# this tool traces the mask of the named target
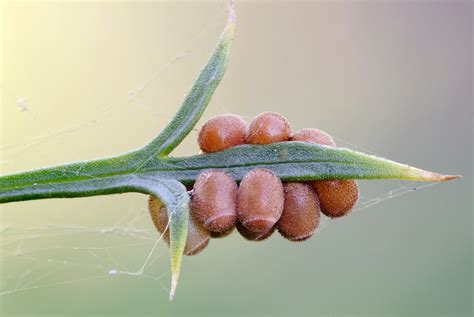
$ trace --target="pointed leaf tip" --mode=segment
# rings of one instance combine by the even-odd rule
[[[234,2],[231,0],[229,4],[229,10],[228,23],[234,26],[235,26],[236,18],[236,14],[235,9]]]
[[[185,186],[180,182],[171,179],[163,180],[153,177],[142,178],[138,184],[140,191],[157,197],[163,204],[166,208],[168,219],[169,243],[170,258],[171,278],[171,285],[169,295],[170,302],[174,297],[180,273],[182,258],[184,251],[188,232],[189,212],[189,203],[190,199]]]
[[[175,211],[169,214],[170,223],[169,227],[170,233],[170,256],[171,274],[170,301],[173,299],[177,286],[180,273],[182,258],[186,242],[188,230],[189,198],[184,186],[184,195],[185,197],[183,202],[175,207]],[[168,207],[168,211],[172,208]]]
[[[445,175],[445,177],[444,181],[448,181],[457,179],[461,179],[464,177],[461,175]]]
[[[230,1],[229,5],[228,14],[228,18],[226,26],[222,35],[226,39],[231,41],[233,38],[234,33],[236,24],[236,13],[233,1]]]
[[[436,181],[443,182],[444,182],[457,179],[461,179],[462,177],[462,175],[445,175],[433,173],[436,175]]]
[[[179,272],[178,274],[175,274],[173,271],[172,276],[171,285],[169,297],[169,301],[171,302],[174,298],[175,293],[179,276]]]
[[[462,178],[462,176],[460,175],[445,175],[420,169],[412,167],[408,167],[411,171],[411,173],[414,178],[413,180],[418,181],[423,181],[440,182],[444,182],[448,181]]]

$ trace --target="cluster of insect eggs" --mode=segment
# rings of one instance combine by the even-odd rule
[[[209,169],[199,174],[191,191],[190,217],[188,227],[188,236],[184,252],[185,255],[195,255],[208,245],[210,238],[219,238],[227,236],[236,228],[241,235],[248,240],[259,241],[266,239],[277,229],[284,238],[293,241],[304,241],[311,237],[319,225],[321,212],[330,218],[337,218],[348,214],[357,202],[359,194],[357,183],[353,180],[330,180],[307,182],[294,182],[284,183],[269,169],[255,169],[247,173],[238,185],[230,175],[222,171]],[[241,144],[268,144],[277,142],[294,141],[308,142],[330,146],[336,146],[332,137],[325,132],[315,129],[303,129],[293,134],[287,119],[277,113],[265,112],[255,117],[249,125],[239,116],[228,114],[217,116],[206,122],[200,131],[198,140],[201,150],[206,153],[221,151]],[[169,233],[167,229],[168,219],[166,208],[157,198],[150,196],[149,207],[153,222],[159,232],[163,234],[163,239],[169,244]]]

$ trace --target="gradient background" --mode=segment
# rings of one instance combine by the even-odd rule
[[[461,181],[442,184],[386,201],[334,222],[306,243],[291,244],[276,235],[264,243],[249,243],[235,234],[224,240],[215,240],[201,255],[185,259],[176,299],[171,305],[161,284],[149,279],[123,276],[107,277],[0,296],[0,314],[115,315],[191,316],[272,315],[292,316],[337,315],[471,315],[473,309],[472,170],[473,122],[472,65],[472,2],[448,1],[421,1],[363,2],[350,1],[318,2],[237,2],[237,29],[229,68],[203,120],[218,113],[233,112],[250,118],[263,111],[279,111],[288,117],[294,130],[317,126],[339,138],[395,160],[434,171],[465,175]],[[173,114],[216,43],[225,22],[227,2],[74,2],[1,2],[2,51],[1,88],[1,166],[3,174],[43,166],[115,154],[141,146],[151,139]],[[146,211],[146,197],[133,194],[70,200],[34,201],[1,206],[1,224],[22,228],[51,224],[107,227],[135,209]],[[20,259],[2,258],[0,276],[6,284],[18,277],[24,264]],[[395,181],[360,182],[363,196],[374,197],[403,183]],[[138,267],[151,244],[122,252],[120,261]],[[182,156],[198,152],[195,131],[174,153]],[[64,274],[83,274],[86,268],[69,266]],[[21,112],[15,101],[25,97],[29,111]],[[161,270],[167,270],[168,260],[164,246]],[[131,102],[129,93],[148,81]],[[185,53],[184,57],[163,68],[171,60]],[[85,237],[67,237],[77,243]],[[51,256],[62,258],[60,249]],[[152,230],[151,221],[142,226]],[[167,275],[161,282],[168,285]]]

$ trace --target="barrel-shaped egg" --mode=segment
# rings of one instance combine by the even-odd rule
[[[283,213],[277,224],[280,234],[289,240],[294,241],[304,241],[313,235],[319,223],[320,217],[320,209],[318,197],[313,189],[309,184],[292,182],[284,184],[285,199]]]
[[[311,128],[308,128],[300,130],[293,135],[291,137],[291,141],[297,141],[313,143],[323,145],[331,146],[335,147],[336,145],[335,141],[334,140],[330,135],[323,131],[317,129]]]
[[[256,116],[251,122],[247,131],[246,143],[251,144],[272,144],[270,143],[289,141],[291,134],[291,129],[289,123],[286,118],[279,114],[271,112],[265,112]]]
[[[203,225],[207,230],[218,233],[222,233],[232,229],[237,219],[237,197],[238,187],[236,181],[228,174],[224,172],[216,170],[206,170],[198,175],[194,184],[191,202],[191,212]]]
[[[246,174],[241,181],[238,192],[238,219],[242,225],[251,231],[259,233],[266,232],[272,228],[279,219],[283,211],[284,197],[283,186],[280,180],[272,171],[265,169],[254,169]]]
[[[317,181],[313,182],[313,186],[318,195],[322,212],[329,217],[336,218],[346,215],[354,208],[358,200],[359,192],[357,183],[353,180],[329,180],[325,181]]]
[[[239,116],[231,114],[224,114],[212,118],[206,122],[199,132],[198,141],[201,150],[207,153],[221,151],[236,146],[240,145],[245,143],[247,128],[246,122]]]

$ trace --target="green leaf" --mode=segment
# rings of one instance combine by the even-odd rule
[[[189,196],[185,187],[179,182],[175,180],[161,180],[154,177],[140,176],[135,184],[135,189],[140,192],[158,197],[166,207],[168,214],[170,238],[170,262],[172,275],[170,293],[170,301],[173,299],[179,278],[182,258],[186,242],[189,216]]]
[[[441,182],[461,177],[430,172],[382,158],[343,148],[337,148],[301,142],[285,142],[266,145],[244,145],[232,148],[225,151],[180,158],[154,158],[137,170],[135,165],[112,159],[84,162],[0,177],[0,203],[37,199],[82,197],[135,191],[133,187],[127,187],[127,180],[131,182],[134,177],[145,177],[157,180],[174,180],[187,184],[192,184],[199,173],[209,169],[219,169],[231,174],[238,182],[249,171],[256,168],[264,168],[272,170],[284,181],[304,181],[334,179],[397,179],[417,181]],[[83,174],[76,173],[79,168]]]
[[[257,168],[264,168],[272,170],[284,181],[300,181],[346,179],[397,179],[415,181],[421,181],[440,182],[458,178],[459,176],[446,175],[430,172],[382,158],[343,148],[328,147],[323,145],[299,142],[283,142],[266,145],[243,145],[219,152],[197,155],[184,158],[166,158],[161,161],[150,162],[148,166],[143,166],[143,172],[148,170],[159,173],[161,177],[172,177],[186,184],[192,184],[200,172],[209,169],[220,169],[232,175],[234,179],[240,180],[251,170]]]
[[[182,105],[174,117],[156,138],[143,148],[143,153],[147,158],[157,155],[164,156],[170,153],[173,149],[177,147],[193,128],[201,117],[210,101],[213,94],[224,74],[229,60],[230,50],[234,34],[236,17],[234,8],[231,2],[229,10],[228,22],[221,36],[221,38],[214,52],[206,65],[199,74],[199,76],[186,96]]]

